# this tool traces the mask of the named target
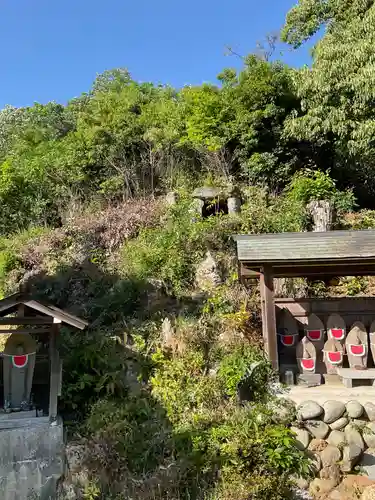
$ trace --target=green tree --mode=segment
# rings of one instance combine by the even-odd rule
[[[375,179],[372,165],[375,157],[375,111],[374,100],[375,76],[374,61],[375,33],[373,29],[375,21],[375,6],[373,1],[367,0],[350,1],[346,0],[316,1],[301,0],[297,6],[290,11],[283,33],[284,40],[296,47],[325,25],[325,34],[316,45],[313,52],[313,66],[294,72],[294,81],[297,94],[301,101],[301,112],[295,111],[293,117],[286,124],[287,135],[301,141],[307,140],[318,145],[331,145],[333,156],[333,167],[332,172],[342,185],[356,185],[356,191],[362,201],[371,202],[375,189]]]

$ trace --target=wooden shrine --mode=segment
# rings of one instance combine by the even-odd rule
[[[318,380],[324,376],[326,380],[331,376],[340,376],[348,387],[351,379],[375,379],[375,297],[306,298],[296,299],[275,297],[274,278],[294,278],[303,277],[313,280],[331,280],[341,276],[364,276],[375,275],[375,230],[358,231],[339,231],[246,235],[238,235],[234,237],[237,247],[240,280],[245,284],[260,281],[262,316],[262,325],[265,351],[274,369],[282,373],[288,370]]]
[[[57,418],[57,409],[58,397],[61,393],[62,373],[62,363],[59,356],[58,343],[60,327],[65,325],[83,330],[87,326],[87,322],[54,306],[43,304],[24,293],[19,293],[0,300],[0,380],[2,388],[0,399],[0,405],[6,414],[16,412],[29,412],[31,416],[39,411],[41,415],[48,413],[51,422]],[[34,393],[39,393],[36,403]]]

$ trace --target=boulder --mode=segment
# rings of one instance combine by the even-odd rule
[[[308,420],[315,419],[319,417],[323,414],[323,409],[319,404],[314,401],[305,401],[298,406],[297,411],[297,416],[302,420]]]
[[[309,486],[309,482],[305,479],[301,477],[297,476],[295,476],[291,479],[293,479],[293,482],[297,487],[298,488],[302,490],[307,490]]]
[[[208,251],[205,258],[198,266],[196,270],[196,274],[195,279],[197,287],[201,290],[209,290],[214,288],[218,286],[222,283],[222,278],[220,270],[218,265],[211,253]]]
[[[340,483],[341,477],[341,472],[339,466],[335,464],[335,465],[328,466],[321,469],[319,473],[319,477],[322,479],[331,479],[335,482],[334,486],[336,486]]]
[[[361,447],[351,444],[344,446],[343,451],[343,458],[340,466],[343,473],[344,472],[351,472],[360,459],[361,455],[363,451]]]
[[[368,403],[365,403],[364,408],[367,416],[370,421],[375,421],[375,404],[370,402],[366,402]]]
[[[340,430],[344,428],[349,423],[349,419],[346,417],[342,417],[335,421],[330,424],[329,425],[332,430]]]
[[[313,452],[320,452],[324,450],[327,446],[328,445],[326,441],[322,439],[312,439],[308,447],[309,450]]]
[[[307,457],[311,460],[311,472],[314,476],[321,470],[322,466],[322,464],[320,456],[318,452],[313,452],[308,450],[306,453]]]
[[[309,421],[305,421],[305,428],[311,433],[314,438],[321,439],[325,439],[328,434],[329,434],[330,430],[329,426],[325,423],[323,421],[317,420],[307,420]]]
[[[329,445],[320,453],[320,457],[322,462],[322,467],[326,467],[337,464],[340,461],[341,457],[341,452],[337,447],[330,445]]]
[[[333,490],[336,485],[334,479],[325,479],[315,478],[311,483],[309,488],[309,492],[312,496],[317,497],[328,493]]]
[[[354,419],[350,422],[359,430],[363,430],[362,429],[367,426],[368,422],[367,420],[361,419]]]
[[[367,475],[371,480],[375,480],[375,449],[373,448],[368,448],[363,454],[359,463],[360,467],[364,470]]]
[[[366,487],[363,492],[361,498],[361,500],[375,500],[375,485],[371,485],[371,486]]]
[[[342,417],[346,409],[344,404],[341,402],[335,401],[331,400],[333,401],[326,401],[323,406],[324,412],[324,419],[323,419],[325,423],[330,424]]]
[[[363,451],[365,447],[362,437],[360,433],[357,428],[353,424],[349,424],[345,429],[344,431],[347,444],[352,445],[352,444],[359,447]]]
[[[307,430],[305,429],[300,428],[296,427],[291,427],[291,429],[296,435],[296,445],[299,450],[303,451],[308,447],[310,440],[310,436]]]
[[[328,444],[329,444],[338,448],[340,448],[345,445],[346,439],[345,441],[345,436],[344,432],[335,430],[333,430],[330,434],[327,439]]]
[[[364,476],[356,475],[347,475],[343,480],[339,488],[341,495],[340,500],[350,500],[359,499],[365,488],[374,483],[370,479]]]
[[[362,436],[364,441],[368,448],[375,448],[375,422],[369,422],[365,428],[363,430]]]
[[[295,406],[292,400],[285,398],[280,398],[277,402],[277,404],[270,405],[270,409],[272,413],[272,419],[274,423],[281,424],[286,424],[290,422],[295,414]]]
[[[346,410],[349,417],[352,418],[356,419],[361,417],[362,416],[364,412],[364,408],[363,407],[359,402],[355,401],[349,401],[346,405]]]

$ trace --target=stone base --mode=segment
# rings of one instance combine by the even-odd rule
[[[306,373],[302,374],[298,374],[297,377],[297,385],[302,385],[308,387],[312,387],[321,385],[322,381],[322,375],[320,374]]]
[[[325,383],[325,384],[332,385],[336,385],[340,383],[341,381],[340,377],[336,374],[325,374],[323,375]]]
[[[38,500],[51,500],[55,498],[57,482],[64,472],[64,454],[63,427],[61,419],[50,425],[48,418],[25,418],[16,419],[12,418],[8,420],[1,418],[0,429],[0,500],[29,500],[30,498]]]

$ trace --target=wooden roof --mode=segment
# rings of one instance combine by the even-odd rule
[[[317,232],[288,233],[253,235],[239,235],[234,237],[237,243],[238,257],[240,261],[262,262],[283,261],[291,260],[295,261],[324,259],[322,260],[360,258],[375,258],[375,230],[363,230],[361,231],[339,231]]]
[[[72,326],[81,330],[88,326],[88,322],[79,318],[56,307],[51,305],[47,305],[33,299],[29,294],[17,293],[0,300],[0,316],[4,316],[15,311],[18,306],[23,304],[28,308],[42,314],[50,317],[62,323]]]
[[[253,274],[259,272],[264,265],[271,265],[274,271],[274,277],[325,276],[359,276],[375,274],[375,230],[362,230],[360,231],[340,231],[318,232],[289,233],[251,235],[240,235],[234,236],[237,246],[238,259],[240,263],[242,277],[249,277]]]

